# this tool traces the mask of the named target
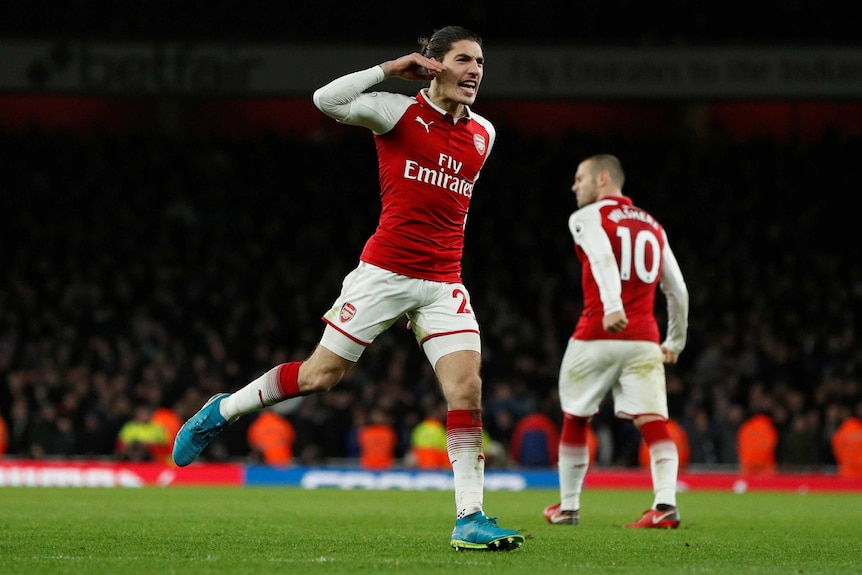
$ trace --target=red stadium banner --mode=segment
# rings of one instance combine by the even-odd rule
[[[159,463],[139,463],[83,461],[0,460],[0,486],[41,487],[131,487],[208,485],[213,486],[240,486],[244,484],[244,466],[237,464],[217,464],[195,465],[183,468]]]

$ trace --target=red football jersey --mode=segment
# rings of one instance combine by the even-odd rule
[[[662,227],[648,212],[634,206],[630,198],[624,196],[604,199],[579,209],[570,218],[569,224],[575,243],[575,251],[582,265],[582,287],[584,295],[584,308],[574,331],[574,338],[584,340],[644,340],[659,343],[660,334],[654,312],[656,290],[662,278],[662,254],[666,246],[666,237]],[[602,316],[624,308],[629,324],[622,332],[612,333],[603,330]]]
[[[460,283],[465,224],[475,183],[494,143],[496,132],[491,122],[468,108],[465,116],[457,119],[431,103],[423,90],[414,97],[388,92],[361,92],[384,79],[382,69],[377,66],[336,79],[316,91],[313,99],[319,108],[342,123],[367,127],[373,131],[378,152],[381,212],[376,230],[366,243],[360,260],[405,276],[436,281]]]
[[[363,261],[403,275],[437,281],[460,282],[465,225],[475,183],[490,150],[491,138],[487,124],[475,115],[457,120],[432,106],[421,91],[402,115],[391,131],[374,135],[378,154],[382,209],[377,229],[366,244],[361,256]]]

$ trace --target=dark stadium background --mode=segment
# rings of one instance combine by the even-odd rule
[[[188,417],[212,392],[235,389],[277,362],[304,358],[320,335],[321,319],[377,220],[376,165],[371,137],[365,130],[334,125],[304,99],[178,98],[31,93],[0,93],[0,264],[0,413],[11,431],[7,458],[115,457],[115,436],[138,402],[166,405]],[[580,157],[607,151],[620,156],[628,173],[626,192],[664,221],[691,291],[691,338],[678,366],[669,369],[670,415],[688,430],[692,465],[727,469],[736,466],[735,431],[745,416],[768,412],[780,430],[779,462],[784,470],[831,470],[835,462],[828,442],[840,421],[852,413],[862,418],[862,358],[858,342],[862,296],[856,196],[860,189],[862,98],[854,99],[527,101],[478,98],[475,109],[499,125],[498,143],[477,187],[467,231],[464,275],[484,330],[485,426],[505,446],[519,417],[538,410],[559,419],[555,388],[560,357],[579,310],[578,274],[565,219],[575,204],[568,187]],[[417,36],[454,21],[481,33],[489,58],[497,45],[698,49],[730,47],[860,48],[859,34],[849,8],[808,2],[762,2],[754,15],[719,2],[703,8],[692,3],[580,2],[564,11],[552,2],[462,2],[451,16],[417,3],[379,9],[306,2],[14,2],[0,3],[0,40],[268,43],[391,43],[393,58],[412,48]],[[375,343],[347,379],[328,395],[310,398],[289,415],[299,434],[295,452],[308,463],[351,456],[348,436],[358,411],[381,405],[392,414],[406,450],[408,429],[440,400],[433,377],[407,331],[395,326]],[[594,423],[615,439],[600,464],[636,466],[638,438],[632,427],[615,423],[606,411]],[[247,416],[207,451],[209,460],[245,459]]]

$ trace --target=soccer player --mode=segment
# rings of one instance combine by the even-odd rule
[[[688,322],[688,290],[663,228],[656,219],[621,193],[626,178],[619,159],[611,155],[594,155],[579,163],[572,188],[579,208],[569,217],[569,227],[582,271],[583,310],[564,353],[558,381],[560,400],[564,416],[559,453],[560,502],[545,508],[544,517],[552,524],[575,525],[579,524],[580,496],[590,461],[587,436],[590,418],[597,412],[604,396],[611,391],[616,417],[633,421],[649,448],[654,503],[639,520],[625,526],[637,528],[677,528],[681,520],[676,505],[676,485],[679,466],[678,450],[669,432],[664,363],[675,364],[686,343]],[[661,343],[654,307],[657,286],[666,297],[668,320],[666,339]]]
[[[365,245],[357,267],[345,277],[340,294],[323,317],[325,327],[318,346],[305,361],[280,364],[232,394],[215,394],[179,431],[172,454],[177,465],[186,466],[196,459],[213,437],[239,416],[294,397],[328,391],[344,377],[375,338],[406,314],[414,336],[435,371],[447,404],[447,450],[453,470],[457,516],[450,543],[454,549],[507,550],[520,547],[525,538],[516,531],[501,528],[483,512],[484,473],[480,369],[481,345],[479,328],[468,291],[461,281],[461,263],[467,212],[477,179],[494,144],[496,132],[491,122],[471,110],[483,77],[484,58],[481,37],[461,27],[448,25],[419,40],[420,51],[338,78],[315,91],[312,100],[321,111],[344,124],[364,127],[372,131],[377,150],[382,208],[377,228]],[[393,93],[365,91],[389,77],[430,82],[413,97]]]

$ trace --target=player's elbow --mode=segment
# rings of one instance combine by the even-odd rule
[[[327,109],[329,106],[329,102],[325,96],[323,88],[319,88],[314,92],[312,96],[312,100],[314,104],[317,108],[327,114]]]
[[[349,106],[342,102],[336,100],[328,95],[324,88],[320,88],[313,93],[312,100],[315,106],[326,115],[338,120],[344,119]]]

